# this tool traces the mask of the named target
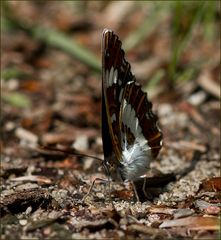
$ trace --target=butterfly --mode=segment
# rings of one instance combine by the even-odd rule
[[[122,48],[122,43],[119,38],[112,30],[104,29],[102,37],[102,134],[104,158],[104,164],[109,174],[114,178],[120,178],[126,180],[134,181],[146,173],[149,168],[150,163],[158,154],[162,146],[162,133],[158,126],[158,117],[152,111],[152,103],[148,101],[147,94],[141,89],[141,85],[137,82],[135,76],[132,74],[130,65],[125,58],[125,54]]]
[[[98,158],[94,156],[90,156],[76,150],[64,150],[43,146],[40,150],[46,150],[62,152],[68,154],[83,157],[90,157],[102,162],[107,174],[114,180],[128,180],[132,182],[136,180],[140,181],[142,175],[146,175],[150,163],[158,154],[162,146],[162,141],[163,135],[157,124],[158,118],[152,111],[152,103],[148,101],[146,93],[141,89],[141,85],[136,81],[135,77],[132,73],[130,64],[126,61],[124,52],[122,48],[122,44],[119,38],[112,30],[104,29],[102,39],[102,133],[104,160]],[[91,185],[88,193],[84,196],[83,201],[89,195],[95,183],[96,179],[103,180],[96,178]],[[139,197],[134,186],[134,191],[139,201]],[[143,190],[145,189],[145,185],[143,185]]]

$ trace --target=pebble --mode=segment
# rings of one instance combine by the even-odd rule
[[[27,223],[28,222],[27,219],[22,219],[20,220],[19,221],[20,225],[25,226]]]

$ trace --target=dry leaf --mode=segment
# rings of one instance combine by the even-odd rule
[[[179,227],[185,227],[189,229],[196,230],[219,230],[219,218],[213,217],[201,217],[203,216],[196,217],[190,216],[192,217],[188,217],[174,220],[167,220],[163,222],[160,226],[160,228],[164,228]]]

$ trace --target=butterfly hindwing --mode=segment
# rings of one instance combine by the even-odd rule
[[[134,140],[139,137],[147,140],[148,145],[151,150],[153,157],[156,157],[162,145],[162,133],[159,129],[157,125],[157,121],[158,119],[156,115],[152,111],[152,103],[148,101],[146,93],[141,90],[141,85],[136,82],[128,83],[125,89],[123,98],[124,104],[121,105],[122,126],[127,129],[127,133],[129,127],[129,131],[130,129],[127,139],[132,139],[128,137],[132,134],[134,136]],[[129,114],[125,114],[125,105],[129,106],[130,110]],[[130,145],[135,142],[128,141]]]

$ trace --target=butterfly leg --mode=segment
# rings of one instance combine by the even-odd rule
[[[111,182],[109,178],[109,176],[107,182],[108,180],[108,200],[111,201]]]
[[[108,179],[107,178],[108,184],[108,200],[112,202],[111,199],[112,201],[111,196],[111,182],[110,171],[108,166],[104,160],[103,165],[103,167]]]
[[[133,181],[131,181],[134,192],[137,202],[140,202],[140,200],[137,192],[136,187]]]
[[[107,179],[95,178],[92,183],[88,191],[83,198],[82,201],[86,201],[84,200],[90,195],[95,183],[95,182],[99,180],[100,181],[106,181],[104,182],[109,181]]]
[[[146,198],[148,197],[148,194],[146,192],[146,184],[147,178],[145,176],[144,180],[142,190]]]

